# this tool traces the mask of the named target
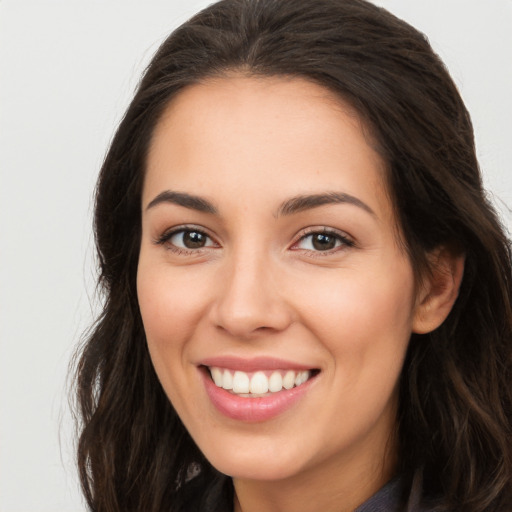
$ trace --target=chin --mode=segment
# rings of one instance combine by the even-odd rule
[[[216,469],[222,473],[227,475],[235,479],[248,480],[271,481],[276,481],[286,479],[293,476],[297,473],[296,469],[288,466],[285,468],[281,461],[266,461],[265,463],[252,461],[228,460],[230,461],[223,460],[217,464],[213,464]]]
[[[297,453],[294,449],[293,453],[287,453],[267,441],[264,447],[260,447],[257,443],[252,443],[253,449],[238,449],[234,446],[227,448],[221,453],[217,450],[203,452],[210,463],[220,472],[236,479],[270,481],[282,480],[293,476],[301,472],[305,464],[304,452]],[[220,442],[217,446],[221,446]]]

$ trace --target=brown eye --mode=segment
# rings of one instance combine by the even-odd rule
[[[187,248],[193,249],[198,248],[204,247],[208,238],[202,233],[195,231],[187,231],[182,234],[183,245]]]
[[[314,249],[321,251],[329,250],[335,248],[337,240],[336,237],[326,234],[318,233],[313,235],[312,234],[312,238],[311,242]]]
[[[213,246],[214,244],[210,237],[201,231],[190,229],[189,230],[183,229],[172,233],[170,237],[166,237],[166,241],[177,248],[190,250],[199,249],[206,247]]]
[[[352,240],[340,233],[329,231],[320,231],[316,232],[312,232],[302,237],[293,248],[316,252],[326,252],[338,249],[344,247],[353,247],[354,243]]]

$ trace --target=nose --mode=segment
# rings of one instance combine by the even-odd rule
[[[253,254],[245,257],[241,256],[226,264],[225,270],[219,278],[222,282],[211,310],[211,318],[216,327],[228,333],[233,337],[245,339],[253,337],[259,333],[269,333],[283,331],[292,323],[292,310],[280,287],[279,270],[263,255]]]

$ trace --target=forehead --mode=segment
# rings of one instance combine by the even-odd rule
[[[269,200],[272,192],[293,195],[337,189],[363,198],[377,205],[382,210],[389,210],[391,206],[386,191],[386,165],[373,146],[363,123],[355,110],[327,89],[304,79],[281,77],[249,77],[237,75],[207,80],[184,89],[168,105],[154,132],[148,155],[144,195],[145,203],[165,188],[177,189],[193,187],[195,193],[207,196],[214,195],[220,186],[240,191],[263,192]]]

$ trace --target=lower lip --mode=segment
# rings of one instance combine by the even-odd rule
[[[201,371],[205,385],[206,391],[213,405],[224,415],[235,420],[247,422],[263,422],[274,418],[285,412],[300,400],[310,388],[311,384],[315,377],[311,378],[300,386],[274,393],[267,396],[254,398],[244,397],[236,395],[216,386],[210,377],[208,370]]]

